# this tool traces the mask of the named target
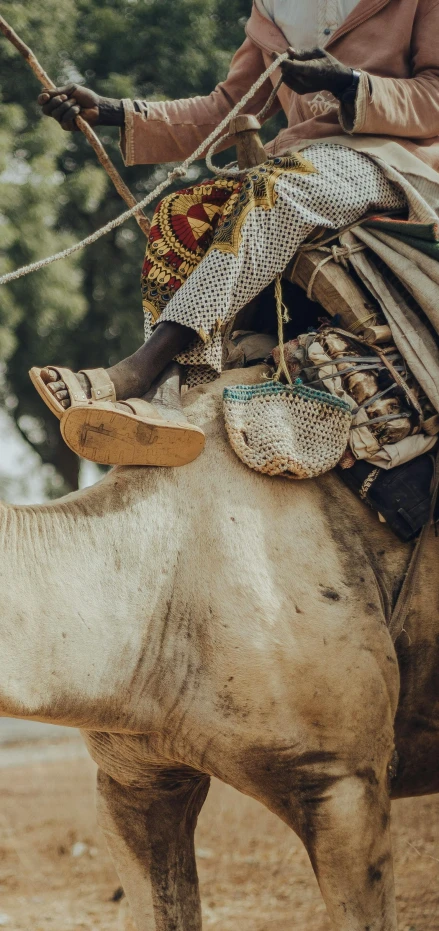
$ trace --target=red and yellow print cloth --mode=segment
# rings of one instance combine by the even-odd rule
[[[213,249],[237,255],[241,241],[243,224],[250,211],[258,207],[268,210],[273,208],[277,198],[275,185],[279,177],[286,172],[305,174],[316,173],[313,165],[299,154],[272,159],[249,171],[243,179],[221,178],[201,183],[167,196],[158,204],[153,219],[142,272],[141,284],[144,313],[150,314],[151,323],[156,323],[165,307],[191,274],[209,250]]]

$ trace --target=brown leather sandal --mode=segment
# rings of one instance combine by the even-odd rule
[[[66,412],[66,410],[51,391],[49,385],[49,369],[55,371],[59,377],[59,380],[63,381],[69,394],[71,407],[81,404],[85,404],[89,401],[75,373],[68,369],[50,365],[42,369],[34,367],[29,372],[30,379],[44,402],[55,416],[60,420]],[[91,400],[96,401],[116,401],[116,395],[114,386],[105,369],[98,368],[91,370],[81,370],[80,374],[84,374],[89,381],[91,389]]]
[[[185,465],[198,457],[204,448],[205,438],[203,431],[190,423],[168,420],[163,417],[157,407],[140,399],[131,399],[115,403],[100,403],[77,404],[65,411],[61,421],[61,433],[67,445],[79,456],[102,465],[168,466],[172,467]]]

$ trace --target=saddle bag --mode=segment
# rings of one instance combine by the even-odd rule
[[[298,379],[293,386],[284,385],[274,380],[255,385],[238,385],[224,390],[224,412],[226,428],[231,446],[242,461],[253,470],[273,476],[282,475],[294,479],[312,478],[330,470],[339,462],[348,442],[352,418],[351,409],[347,403],[328,393],[309,388]]]

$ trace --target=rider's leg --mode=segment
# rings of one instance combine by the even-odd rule
[[[270,184],[265,178],[268,193],[264,194],[262,182],[253,191],[254,202],[263,204],[249,210],[245,202],[215,233],[211,247],[185,283],[163,310],[160,320],[176,320],[193,328],[200,337],[177,361],[188,366],[188,385],[199,383],[200,365],[220,374],[222,369],[222,325],[234,318],[237,313],[281,274],[300,246],[316,228],[336,230],[356,223],[369,212],[404,208],[407,200],[397,187],[389,182],[381,169],[369,157],[340,145],[320,145],[312,146],[303,153],[315,168],[315,172],[299,172],[286,166],[279,176],[272,175]],[[250,172],[248,182],[254,177]]]
[[[342,146],[314,145],[306,153],[316,168],[315,173],[300,173],[285,170],[275,181],[275,191],[263,201],[265,209],[241,210],[241,217],[230,224],[230,230],[221,227],[211,246],[184,283],[172,296],[160,316],[160,321],[174,324],[172,330],[163,329],[161,324],[154,330],[144,346],[128,359],[109,370],[119,399],[142,396],[172,358],[190,366],[202,366],[220,374],[222,351],[221,327],[281,273],[298,248],[316,227],[336,229],[357,221],[369,211],[403,207],[405,199],[370,158]],[[63,384],[52,385],[60,400],[66,401]],[[188,353],[181,352],[193,343]]]
[[[203,184],[171,194],[164,198],[157,207],[148,242],[142,274],[142,298],[148,321],[156,321],[174,294],[184,283],[201,260],[211,244],[215,229],[223,209],[234,189],[235,183],[222,180],[220,184]],[[143,397],[175,356],[188,347],[197,338],[197,332],[177,320],[167,322],[166,326],[158,324],[154,330],[148,325],[146,343],[133,354],[108,370],[108,374],[115,388],[116,397],[120,400]],[[65,409],[70,405],[70,399],[64,383],[55,372],[47,369],[44,379]],[[194,208],[201,228],[193,235],[190,213]],[[91,396],[87,377],[79,373],[78,378],[87,396]],[[180,236],[174,232],[174,220],[178,220]]]
[[[184,350],[194,339],[196,335],[191,328],[174,322],[164,322],[157,325],[149,340],[132,355],[108,369],[108,373],[115,387],[116,397],[120,400],[131,398],[140,398],[148,391],[151,385],[176,355]],[[52,374],[51,390],[66,409],[69,405],[68,393],[63,382],[58,380],[57,373],[49,369]],[[86,376],[78,374],[79,379],[87,396],[90,397],[90,386]]]

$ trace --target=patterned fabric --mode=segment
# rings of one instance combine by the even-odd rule
[[[159,203],[154,215],[142,272],[142,294],[144,313],[150,314],[152,322],[156,322],[163,309],[197,266],[210,247],[237,255],[242,237],[242,227],[249,212],[257,207],[271,210],[277,199],[275,184],[284,172],[314,173],[314,167],[298,154],[288,157],[271,159],[265,164],[256,168],[242,180],[221,178],[213,182],[205,181],[200,184],[168,196]],[[198,333],[207,339],[207,335],[199,328]]]
[[[243,191],[249,179],[255,193],[263,175],[260,168],[250,172],[237,191],[234,179],[209,182],[181,192],[197,210],[203,209],[202,223],[207,225],[197,227],[200,217],[195,214],[191,225],[188,219],[188,201],[184,203],[186,213],[177,212],[183,204],[178,194],[169,195],[158,207],[146,256],[142,285],[145,313],[145,338],[149,337],[157,319],[178,322],[194,329],[194,342],[175,360],[188,367],[187,381],[190,386],[208,381],[220,374],[222,367],[222,327],[282,272],[299,247],[316,227],[335,229],[354,223],[368,212],[403,208],[407,205],[405,197],[398,187],[387,180],[381,169],[367,156],[341,145],[315,144],[301,153],[317,170],[313,173],[297,169],[278,171],[289,159],[273,159],[269,163],[276,175],[273,188],[268,184],[265,203],[258,206],[254,198],[250,210]],[[196,227],[202,235],[189,250],[190,236]],[[229,220],[233,229],[226,234],[222,230],[222,223],[227,230]],[[245,214],[241,223],[239,217],[241,208]],[[242,194],[243,206],[237,209]]]
[[[166,305],[194,270],[210,246],[223,209],[229,199],[241,186],[234,180],[220,179],[214,183],[206,182],[170,195],[165,198],[158,204],[153,219],[142,272],[142,294],[144,313],[151,316],[151,322],[155,322]]]
[[[317,172],[314,166],[308,161],[297,154],[289,157],[275,157],[265,164],[251,170],[239,186],[232,194],[226,204],[211,247],[222,252],[230,252],[237,257],[242,239],[242,228],[249,213],[258,207],[270,211],[275,205],[277,198],[276,183],[283,174],[293,172],[301,174],[309,174]]]

